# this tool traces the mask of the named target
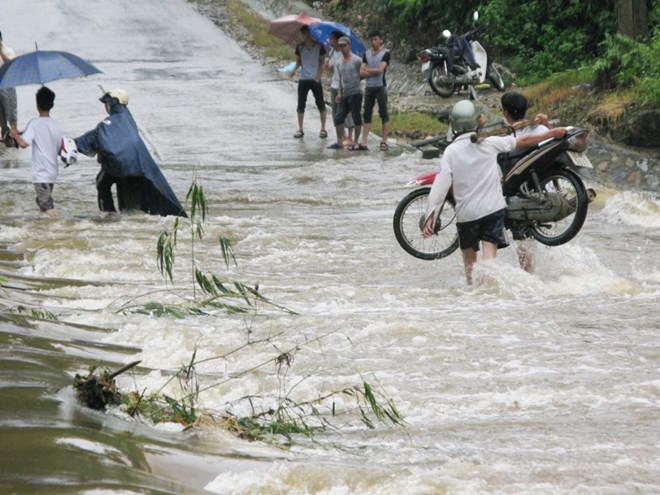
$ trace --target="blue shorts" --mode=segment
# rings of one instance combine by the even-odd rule
[[[481,241],[489,242],[497,245],[499,250],[508,246],[504,233],[504,220],[505,210],[502,209],[479,219],[469,222],[457,223],[459,243],[461,249],[472,249],[479,252]]]

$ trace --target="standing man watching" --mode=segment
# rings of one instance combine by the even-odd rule
[[[332,77],[330,85],[330,89],[332,116],[333,122],[336,111],[338,105],[337,101],[337,97],[339,85],[339,72],[336,66],[343,60],[343,55],[337,41],[345,35],[339,31],[333,31],[328,38],[328,42],[330,46],[326,66],[326,70],[332,71]],[[354,125],[351,114],[346,117],[345,126],[347,129],[347,135],[344,136],[344,142],[348,144],[353,144],[353,137]]]
[[[16,142],[9,134],[10,130],[17,130],[17,97],[15,88],[5,88],[0,90],[0,123],[2,139],[7,147],[17,147]],[[13,50],[5,44],[0,33],[0,52],[1,66],[9,62],[15,58],[15,54]]]
[[[388,146],[387,142],[389,127],[389,118],[387,106],[388,102],[388,98],[386,84],[386,71],[390,61],[390,51],[383,48],[383,41],[380,32],[376,30],[369,33],[369,38],[371,45],[371,50],[367,50],[362,57],[361,76],[366,78],[366,86],[364,100],[364,130],[361,145],[366,147],[367,141],[371,126],[373,109],[376,102],[378,103],[379,114],[382,122],[382,140],[380,146],[381,151],[388,151]]]
[[[343,56],[341,62],[336,65],[336,69],[339,73],[339,84],[337,98],[338,105],[334,120],[337,137],[337,142],[327,147],[330,149],[339,149],[343,148],[345,121],[348,114],[351,113],[355,126],[355,139],[356,143],[359,141],[360,133],[362,124],[361,113],[362,99],[363,97],[360,84],[361,80],[360,74],[361,58],[351,52],[350,38],[344,36],[338,39],[338,44]],[[364,150],[368,148],[359,144],[354,144],[348,147],[349,151]]]
[[[291,79],[295,76],[297,69],[301,66],[301,74],[298,83],[298,98],[297,111],[298,129],[293,138],[302,138],[304,135],[304,115],[308,93],[311,90],[315,99],[316,105],[320,112],[321,128],[319,135],[320,138],[327,138],[326,123],[326,118],[327,114],[324,100],[321,80],[322,74],[325,64],[325,59],[326,51],[323,45],[314,40],[307,26],[302,26],[301,33],[304,43],[297,44],[295,52],[296,58],[296,62],[290,74]]]

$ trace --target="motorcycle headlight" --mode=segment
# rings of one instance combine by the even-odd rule
[[[568,139],[569,145],[568,150],[578,152],[582,152],[586,150],[587,146],[587,136],[588,132],[586,130],[573,136]]]

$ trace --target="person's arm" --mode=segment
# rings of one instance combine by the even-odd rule
[[[24,140],[22,136],[17,130],[17,129],[12,128],[9,133],[9,134],[16,142],[20,148],[27,148],[30,144],[30,143]]]
[[[434,234],[433,230],[440,208],[443,203],[452,184],[452,174],[451,167],[447,161],[442,159],[439,171],[433,183],[428,199],[428,203],[425,222],[423,226],[423,237],[427,238]]]
[[[97,152],[99,147],[98,138],[98,132],[96,127],[94,129],[74,139],[74,141],[79,152],[88,156],[94,156]]]
[[[566,133],[566,128],[562,127],[558,127],[550,130],[544,133],[536,135],[530,135],[520,136],[516,138],[516,148],[525,148],[534,146],[539,143],[548,139],[555,138],[559,138],[563,137]]]
[[[326,57],[326,53],[325,49],[322,45],[321,47],[319,59],[319,67],[316,78],[316,81],[321,81],[322,76],[325,65]]]
[[[11,61],[14,57],[13,51],[11,49],[7,48],[3,41],[0,38],[0,57],[4,63]]]
[[[389,64],[390,59],[389,52],[384,55],[383,59],[377,67],[373,68],[366,68],[365,64],[366,73],[366,77],[370,77],[382,74],[387,68]],[[365,57],[366,59],[366,54]]]
[[[301,67],[301,59],[299,46],[296,46],[295,54],[296,60],[295,64],[292,70],[289,75],[292,79],[294,77],[298,68]]]

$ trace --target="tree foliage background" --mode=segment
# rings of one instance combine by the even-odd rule
[[[486,27],[482,40],[490,50],[495,60],[508,66],[521,77],[527,80],[541,79],[553,73],[592,65],[601,57],[611,57],[626,51],[629,62],[634,62],[631,52],[643,51],[643,59],[636,60],[637,66],[629,63],[628,73],[632,74],[645,63],[660,59],[658,48],[660,44],[660,0],[647,0],[650,39],[625,42],[618,47],[616,9],[618,0],[531,0],[524,2],[517,0],[384,0],[375,3],[370,0],[326,0],[326,4],[340,20],[365,32],[378,26],[391,43],[402,52],[408,52],[410,60],[421,49],[440,43],[441,33],[445,28],[455,33],[463,33],[473,28],[472,14],[476,9],[480,14],[479,24]]]

